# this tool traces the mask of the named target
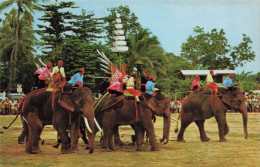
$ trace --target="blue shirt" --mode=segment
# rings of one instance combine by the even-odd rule
[[[152,95],[155,91],[155,83],[151,82],[153,81],[148,81],[146,84],[146,90],[152,90],[150,91],[146,91],[147,94]]]
[[[83,84],[83,73],[81,76],[80,73],[76,73],[71,79],[71,80],[68,81],[68,83],[73,85],[74,86],[76,82],[81,82],[79,83]]]
[[[233,87],[230,85],[233,85],[232,79],[229,77],[227,77],[223,83],[225,87]]]

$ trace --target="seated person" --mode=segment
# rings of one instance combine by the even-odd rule
[[[230,90],[234,90],[236,88],[234,87],[236,84],[234,86],[232,79],[234,78],[234,74],[232,72],[231,74],[230,72],[229,77],[227,77],[223,83],[226,88],[226,89]]]
[[[218,88],[214,81],[212,76],[214,75],[214,71],[211,69],[209,74],[207,75],[206,80],[207,86],[211,88],[217,93],[218,93]]]
[[[201,88],[199,81],[200,77],[197,75],[196,75],[193,82],[192,82],[191,86],[191,90],[195,91],[199,88]]]
[[[122,85],[123,87],[122,82],[122,78],[119,78],[117,82],[112,83],[108,88],[109,95],[110,94],[122,95],[123,94],[122,91],[123,93]]]
[[[84,68],[80,68],[78,73],[77,73],[74,75],[73,76],[68,82],[70,84],[72,84],[72,86],[76,86],[75,85],[79,87],[83,87],[83,75],[85,72],[84,73]]]
[[[149,76],[148,82],[146,84],[146,91],[145,91],[147,94],[155,96],[156,95],[155,92],[155,88],[154,77],[153,76]]]
[[[126,88],[128,92],[132,93],[135,98],[137,102],[140,102],[138,95],[138,93],[135,88],[135,82],[137,78],[137,74],[136,73],[132,73],[130,78],[128,80],[126,84]]]

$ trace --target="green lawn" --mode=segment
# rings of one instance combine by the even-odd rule
[[[121,147],[115,147],[117,151],[109,152],[102,152],[99,141],[100,133],[98,133],[95,142],[95,153],[89,154],[87,150],[84,150],[85,146],[80,138],[79,143],[80,153],[70,154],[65,155],[60,153],[60,149],[53,148],[52,145],[56,143],[56,133],[52,126],[45,127],[43,132],[41,138],[45,140],[45,144],[41,147],[41,151],[38,155],[25,154],[25,145],[17,144],[17,140],[22,128],[20,118],[7,130],[2,129],[3,126],[7,126],[13,120],[14,116],[0,116],[0,123],[1,129],[4,133],[0,135],[0,166],[56,166],[70,166],[74,167],[79,166],[151,166],[195,166],[215,167],[225,166],[229,167],[236,166],[249,166],[251,167],[260,166],[260,113],[250,113],[248,116],[248,130],[249,136],[247,140],[244,139],[242,120],[242,114],[227,114],[227,119],[230,131],[226,137],[229,142],[219,143],[217,124],[214,118],[207,120],[205,124],[205,129],[208,136],[211,140],[205,143],[200,141],[198,127],[193,123],[187,128],[184,136],[186,143],[180,143],[176,142],[176,135],[174,131],[176,123],[172,123],[169,143],[165,145],[158,142],[162,135],[163,119],[158,116],[155,125],[155,130],[157,141],[160,151],[150,152],[150,146],[146,144],[143,145],[145,151],[140,152],[136,152],[134,147],[130,145],[131,141],[132,130],[129,125],[120,127],[120,131],[121,137],[126,145]],[[173,114],[172,117],[177,118],[178,114]]]

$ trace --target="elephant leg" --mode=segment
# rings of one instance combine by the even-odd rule
[[[220,139],[218,140],[221,142],[226,142],[227,140],[225,137],[226,130],[228,130],[225,128],[229,128],[227,126],[226,118],[225,114],[219,114],[215,115],[216,120],[218,124],[219,134]]]
[[[114,133],[111,133],[108,138],[108,145],[110,150],[113,151],[114,151],[113,142],[113,137]],[[115,128],[119,129],[118,128],[118,126],[115,126],[117,127],[113,128],[112,132],[116,131],[115,130]]]
[[[164,144],[167,144],[169,141],[170,124],[171,122],[171,113],[169,112],[170,113],[166,113],[166,115],[164,117],[164,124],[163,133],[163,137],[164,138],[160,139],[161,144],[164,140],[165,141]]]
[[[24,144],[24,140],[26,139],[26,144],[28,141],[28,134],[29,136],[28,125],[27,126],[26,122],[23,121],[23,130],[21,134],[19,135],[18,140],[18,144]]]
[[[149,141],[151,145],[151,151],[157,151],[159,150],[157,146],[156,145],[155,139],[154,128],[152,121],[150,117],[150,110],[148,110],[150,109],[146,110],[146,112],[141,112],[140,110],[140,119],[141,123],[144,128],[146,132],[147,134],[148,132]]]
[[[70,138],[68,137],[68,133],[66,128],[64,129],[59,129],[58,132],[59,137],[60,135],[62,145],[61,149],[61,153],[64,154],[65,154],[69,153],[70,145]]]
[[[190,118],[187,118],[187,120],[183,114],[182,116],[181,123],[181,127],[177,137],[177,141],[180,142],[185,142],[184,137],[183,139],[184,132],[188,125],[193,122]]]
[[[107,151],[111,151],[108,148],[110,135],[112,134],[114,127],[114,125],[112,124],[114,120],[113,117],[114,119],[114,115],[112,111],[108,112],[110,113],[107,112],[105,113],[102,121],[103,123],[103,129],[104,135],[102,144],[102,148],[106,150]]]
[[[195,121],[195,122],[197,125],[199,129],[200,133],[200,137],[202,142],[206,142],[210,140],[211,139],[207,137],[205,131],[204,126],[205,120],[197,120],[199,121]]]
[[[80,128],[80,116],[79,114],[78,118],[77,118],[71,122],[70,129],[70,151],[73,152],[78,152],[78,135]]]
[[[224,131],[224,135],[225,135],[229,132],[229,128],[227,124],[227,121],[225,124]]]
[[[31,112],[28,115],[27,119],[29,123],[31,126],[27,127],[29,128],[29,133],[28,142],[26,144],[26,151],[27,153],[36,154],[40,152],[39,143],[40,136],[43,129],[43,125],[41,121],[37,115],[35,113]]]
[[[145,131],[143,127],[139,122],[137,125],[136,132],[136,136],[135,134],[136,138],[137,147],[136,151],[141,151],[142,144],[144,139],[144,133]]]
[[[115,145],[120,146],[124,145],[125,144],[121,141],[119,133],[119,128],[117,125],[114,129],[113,135],[114,133],[114,141]]]

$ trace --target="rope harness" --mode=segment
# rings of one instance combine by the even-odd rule
[[[212,112],[214,108],[213,103],[214,105],[213,100],[213,96],[214,98],[213,93],[214,90],[216,98],[217,99],[223,108],[227,111],[228,111],[228,110],[221,101],[217,95],[216,91],[213,89],[211,89],[211,104]],[[189,97],[194,94],[200,91],[201,89],[202,88],[198,88],[198,89],[190,94],[189,95],[184,101],[182,104],[183,106],[184,104]],[[179,116],[178,119],[181,118],[183,108],[182,108]]]

